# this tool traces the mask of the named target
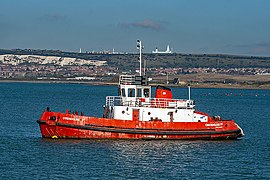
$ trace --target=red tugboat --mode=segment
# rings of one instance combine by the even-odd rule
[[[103,117],[98,117],[84,116],[83,114],[71,113],[52,112],[48,109],[44,112],[38,121],[43,138],[66,138],[89,139],[205,139],[209,140],[216,139],[235,139],[244,136],[243,130],[232,120],[222,120],[219,116],[211,117],[207,114],[195,110],[195,106],[194,101],[190,99],[190,86],[189,89],[189,99],[173,99],[171,89],[160,85],[156,87],[155,97],[151,97],[151,86],[148,85],[148,80],[146,76],[142,75],[141,57],[142,43],[138,40],[138,47],[140,51],[140,75],[121,75],[119,79],[119,96],[107,96]]]

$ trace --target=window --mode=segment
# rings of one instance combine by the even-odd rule
[[[135,97],[135,89],[131,88],[129,88],[128,91],[128,97]]]
[[[126,97],[125,93],[125,89],[123,87],[121,90],[121,95],[124,97]]]
[[[121,96],[121,90],[119,86],[118,89],[118,96]]]
[[[139,88],[137,90],[137,97],[142,97],[142,90],[143,89]]]
[[[148,98],[149,96],[149,89],[144,89],[144,97]]]

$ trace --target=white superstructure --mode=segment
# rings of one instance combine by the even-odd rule
[[[147,78],[142,76],[128,75],[121,75],[119,81],[119,96],[106,96],[106,105],[109,109],[108,117],[113,119],[130,120],[134,119],[134,111],[138,112],[138,119],[141,121],[155,121],[162,120],[162,122],[207,122],[208,118],[205,115],[195,112],[195,105],[193,100],[187,99],[188,100],[181,99],[163,98],[151,97],[151,87],[147,83]],[[163,94],[167,92],[164,90]]]

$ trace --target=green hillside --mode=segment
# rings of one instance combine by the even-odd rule
[[[262,68],[270,68],[270,57],[243,56],[232,55],[212,54],[180,54],[176,53],[172,54],[151,54],[143,54],[143,60],[146,60],[147,68],[155,68],[164,67],[170,68],[177,67],[186,68],[201,67],[224,68],[253,68],[257,67]],[[11,50],[6,50],[0,49],[0,54],[21,54],[27,55],[31,54],[35,55],[56,56],[67,57],[71,57],[84,59],[91,60],[104,60],[108,61],[108,65],[111,66],[117,67],[122,70],[127,70],[125,71],[133,70],[139,66],[138,59],[138,54],[95,54],[85,53],[65,52],[57,50],[33,50],[29,49],[23,50],[19,49]]]

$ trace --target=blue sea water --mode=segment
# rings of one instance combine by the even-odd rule
[[[114,86],[94,86],[78,84],[46,84],[24,83],[0,83],[0,179],[270,179],[270,107],[270,90],[210,89],[192,89],[192,99],[196,99],[197,110],[206,112],[212,115],[219,115],[226,119],[235,119],[247,135],[240,140],[230,141],[186,141],[181,140],[167,141],[117,140],[76,140],[42,139],[37,121],[43,111],[48,105],[54,111],[64,111],[68,108],[73,111],[82,111],[87,115],[101,116],[106,95],[116,95],[118,89]],[[173,88],[174,98],[187,98],[187,90],[181,88]]]

